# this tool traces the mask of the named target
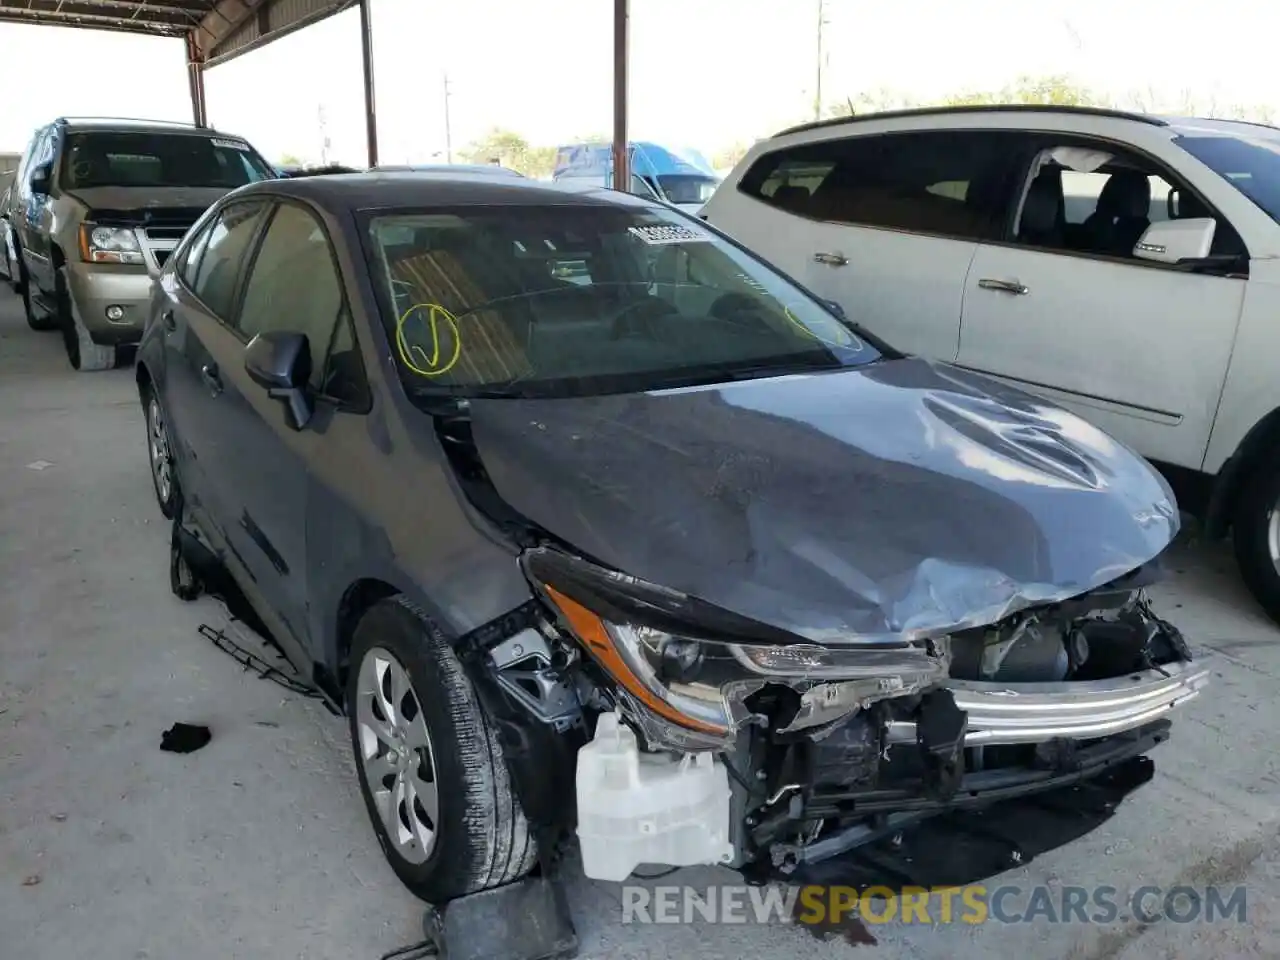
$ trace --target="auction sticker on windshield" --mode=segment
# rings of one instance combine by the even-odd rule
[[[635,226],[629,227],[629,232],[649,245],[662,245],[693,242],[710,242],[711,236],[678,224],[654,224],[656,225]]]
[[[248,144],[243,142],[225,139],[218,139],[216,138],[211,141],[215,147],[232,149],[242,151],[248,151]]]

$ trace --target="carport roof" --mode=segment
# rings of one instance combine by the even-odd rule
[[[218,0],[0,0],[0,21],[61,26],[71,26],[173,37],[183,36],[195,27],[218,6]]]

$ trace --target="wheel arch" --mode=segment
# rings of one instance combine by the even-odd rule
[[[1215,477],[1205,518],[1206,535],[1217,538],[1225,536],[1231,528],[1232,511],[1244,484],[1266,457],[1280,450],[1280,408],[1276,408],[1258,421],[1249,431]]]

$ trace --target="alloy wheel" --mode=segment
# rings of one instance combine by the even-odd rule
[[[356,723],[359,757],[368,787],[388,838],[399,856],[411,864],[426,862],[436,844],[439,809],[436,768],[429,735],[419,699],[404,665],[385,648],[373,647],[362,660],[357,681]]]
[[[148,430],[149,450],[153,479],[158,497],[162,504],[168,504],[172,496],[173,486],[172,459],[167,429],[157,396],[151,395],[148,405]]]
[[[1280,573],[1280,502],[1273,505],[1268,515],[1267,532],[1267,541],[1270,558],[1278,573]]]

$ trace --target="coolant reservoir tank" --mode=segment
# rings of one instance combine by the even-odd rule
[[[622,722],[614,711],[599,716],[594,738],[578,752],[576,774],[577,830],[585,875],[593,879],[623,881],[641,864],[680,866],[726,863],[733,860],[733,847],[729,840],[730,793],[725,766],[709,752],[679,755],[642,753],[632,730]]]

